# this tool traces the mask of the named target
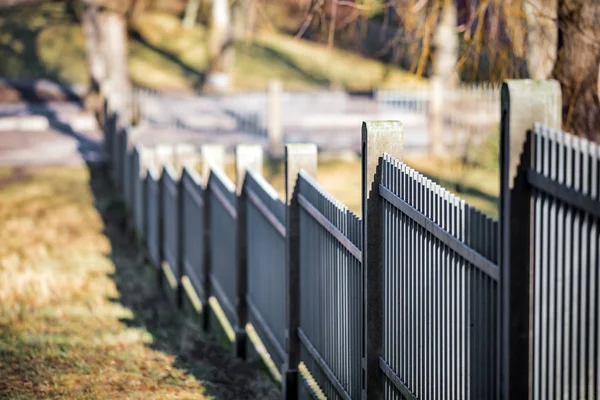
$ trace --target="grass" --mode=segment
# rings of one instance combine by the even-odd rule
[[[198,321],[176,310],[162,295],[156,282],[156,270],[141,262],[139,250],[132,239],[123,233],[125,215],[121,204],[111,196],[111,189],[98,171],[79,167],[55,167],[44,169],[0,169],[0,398],[26,399],[43,398],[177,399],[240,398],[279,398],[279,391],[257,365],[243,363],[228,354],[200,330]]]
[[[336,86],[354,90],[360,90],[392,85],[417,80],[413,76],[396,68],[337,49],[329,50],[326,46],[296,39],[276,32],[259,32],[252,43],[241,43],[236,45],[232,79],[236,90],[264,89],[271,78],[280,78],[288,89],[301,89]],[[88,78],[83,35],[78,24],[61,2],[43,2],[38,4],[15,7],[2,13],[0,21],[0,76],[29,79],[42,77],[70,83],[87,83]],[[187,30],[182,27],[179,18],[169,14],[153,12],[142,15],[132,26],[136,33],[129,38],[129,70],[132,81],[137,84],[156,89],[187,90],[199,88],[204,78],[208,64],[206,43],[208,33],[203,25]]]
[[[498,215],[497,204],[499,192],[499,173],[492,169],[467,166],[458,161],[432,159],[421,156],[412,156],[405,159],[405,163],[457,195],[464,200],[494,218]],[[357,215],[361,215],[361,160],[357,158],[353,160],[335,159],[319,160],[317,179],[322,186]],[[272,162],[266,161],[263,168],[263,175],[284,200],[285,197],[285,185],[283,167],[282,162]],[[235,166],[231,163],[225,166],[225,173],[235,182]]]

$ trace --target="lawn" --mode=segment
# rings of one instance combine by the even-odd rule
[[[280,78],[289,89],[304,89],[328,87],[333,85],[353,90],[363,90],[418,81],[413,76],[399,69],[337,49],[330,50],[325,46],[292,38],[292,37],[272,31],[258,33],[253,43],[236,45],[235,60],[232,72],[232,80],[236,90],[264,89],[271,78]],[[83,36],[80,28],[73,16],[66,11],[62,2],[43,2],[39,4],[16,7],[0,14],[0,76],[29,79],[43,77],[69,83],[87,83],[87,71]],[[208,32],[202,24],[188,30],[183,28],[179,19],[172,14],[149,12],[138,18],[130,27],[137,33],[130,37],[128,45],[130,77],[134,83],[154,89],[186,90],[197,89],[203,80],[208,65],[206,45]]]
[[[249,398],[279,398],[279,391],[257,364],[247,364],[233,358],[198,328],[198,321],[178,311],[163,295],[156,283],[156,271],[141,261],[139,250],[129,236],[124,234],[124,212],[121,204],[111,196],[112,191],[99,171],[82,167],[55,167],[43,169],[0,169],[0,398],[23,399],[46,398],[168,399]]]

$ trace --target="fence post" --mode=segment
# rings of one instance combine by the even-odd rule
[[[300,343],[297,333],[300,321],[300,284],[299,280],[300,256],[300,211],[296,194],[296,183],[299,171],[303,170],[314,177],[317,171],[317,147],[313,144],[288,144],[285,148],[285,168],[286,212],[286,303],[287,325],[286,331],[287,359],[282,368],[282,391],[283,399],[293,400],[298,398],[298,367],[300,360]]]
[[[243,187],[247,169],[262,174],[263,160],[262,146],[258,145],[237,145],[236,150],[235,159],[236,167],[237,207],[237,235],[236,242],[237,250],[236,254],[237,258],[237,264],[236,268],[237,278],[237,287],[236,306],[237,322],[234,328],[235,333],[234,350],[236,356],[245,359],[247,356],[247,341],[245,329],[247,321],[247,305],[246,301],[247,285],[247,216],[246,195]]]
[[[561,125],[561,96],[559,84],[555,81],[510,80],[503,83],[501,92],[500,201],[500,258],[501,288],[499,292],[501,309],[499,314],[502,329],[500,347],[501,394],[504,399],[528,398],[529,392],[529,366],[530,314],[529,310],[530,288],[531,206],[531,190],[526,177],[530,162],[530,142],[527,138],[527,131],[531,130],[535,122],[542,123],[550,127],[560,129]]]
[[[201,146],[201,155],[202,171],[201,176],[205,187],[207,186],[211,165],[217,166],[221,168],[224,166],[225,152],[223,146],[215,144],[207,144]]]
[[[211,291],[210,278],[211,253],[210,248],[211,241],[210,230],[210,199],[208,181],[210,174],[211,166],[222,168],[224,164],[224,148],[220,145],[210,144],[212,145],[202,145],[201,150],[202,176],[202,181],[204,185],[204,196],[203,223],[204,221],[203,244],[204,253],[203,268],[204,276],[202,277],[204,284],[203,291],[205,297],[201,299],[203,312],[202,319],[203,330],[209,330],[210,313],[211,313],[209,300]]]
[[[444,139],[444,123],[443,118],[444,96],[444,82],[442,78],[438,76],[431,78],[429,86],[429,108],[428,112],[429,126],[428,130],[429,136],[429,153],[431,156],[440,157],[444,155],[445,146]]]
[[[364,318],[363,337],[362,372],[362,400],[380,399],[383,395],[383,374],[379,365],[379,360],[382,353],[383,326],[382,293],[383,248],[382,239],[382,201],[378,191],[381,180],[380,160],[385,152],[399,160],[403,159],[403,145],[404,141],[402,124],[397,121],[365,121],[362,126],[362,190],[363,246],[362,250]]]
[[[273,80],[269,82],[268,89],[268,123],[267,128],[269,144],[269,151],[272,156],[280,156],[283,149],[283,140],[282,117],[281,103],[282,99],[282,83],[278,80]]]

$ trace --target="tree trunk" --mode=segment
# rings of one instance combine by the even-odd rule
[[[527,66],[530,78],[540,80],[548,79],[551,75],[556,60],[558,31],[556,22],[557,14],[557,0],[526,0],[524,7],[527,23]]]
[[[103,47],[100,25],[98,8],[96,4],[87,4],[82,15],[82,28],[85,40],[86,52],[90,77],[90,89],[98,91],[102,83],[106,77],[106,65],[102,49]]]
[[[458,82],[458,76],[456,68],[458,59],[458,35],[456,30],[457,26],[457,12],[456,5],[454,0],[444,0],[439,21],[435,33],[434,40],[433,71],[434,76],[440,77],[445,86],[450,87],[455,86]]]
[[[573,133],[600,142],[600,104],[599,95],[600,31],[600,1],[594,0],[558,0],[558,25],[559,29],[557,61],[552,75],[560,82],[563,99],[563,129]]]
[[[128,121],[131,116],[130,109],[131,86],[129,79],[127,60],[127,34],[125,18],[123,14],[105,10],[100,14],[100,22],[102,42],[102,52],[106,65],[106,77],[101,88],[104,95],[109,102],[110,109],[118,111],[123,118],[122,121]]]
[[[189,0],[186,6],[185,13],[183,21],[183,27],[187,29],[191,29],[195,25],[202,0]]]
[[[213,91],[220,92],[227,91],[230,87],[230,70],[233,58],[231,23],[228,0],[213,0],[212,5],[212,16],[210,26],[210,35],[209,42],[210,60],[209,73],[207,77],[207,89]]]

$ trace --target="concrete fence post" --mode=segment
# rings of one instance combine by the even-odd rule
[[[362,126],[362,190],[363,246],[362,250],[364,314],[362,375],[363,377],[362,400],[380,399],[383,395],[383,373],[379,366],[379,359],[382,354],[383,336],[383,315],[382,298],[383,284],[382,279],[383,263],[382,220],[382,199],[378,192],[381,181],[380,161],[385,152],[399,160],[403,160],[403,147],[404,141],[402,124],[397,121],[365,121]]]
[[[445,154],[444,131],[444,118],[443,114],[444,100],[444,83],[442,77],[432,77],[429,84],[428,135],[429,133],[429,155],[436,157],[441,157]]]
[[[205,186],[207,186],[211,165],[214,165],[218,167],[223,168],[224,164],[225,156],[224,146],[213,144],[208,144],[201,146],[201,157],[202,169],[201,174],[202,180]]]
[[[502,329],[500,347],[501,394],[503,399],[529,398],[529,365],[530,313],[529,308],[530,284],[531,212],[531,188],[527,181],[527,174],[531,160],[531,144],[528,138],[536,121],[552,128],[561,129],[561,95],[559,83],[554,81],[510,80],[503,83],[501,93],[500,184],[500,260],[499,265],[501,277],[499,294],[501,309],[498,313]]]
[[[202,318],[202,325],[205,330],[209,329],[210,314],[211,312],[209,300],[211,294],[210,275],[211,256],[210,216],[211,214],[209,197],[210,199],[208,180],[210,175],[211,165],[222,169],[224,165],[224,146],[211,144],[201,146],[202,180],[204,187],[204,203],[203,214],[204,230],[202,239],[204,252],[203,269],[204,274],[203,279],[204,285],[203,289],[204,295],[201,299],[203,313]]]
[[[198,150],[194,145],[190,144],[179,144],[175,146],[175,167],[179,174],[181,174],[185,166],[194,169],[198,163],[200,159],[199,155]]]
[[[174,150],[172,145],[158,145],[155,149],[155,156],[154,161],[156,162],[156,166],[159,174],[162,174],[163,169],[165,165],[172,164],[173,162]]]
[[[298,368],[300,360],[300,341],[297,333],[300,322],[300,284],[299,280],[300,256],[300,210],[296,194],[297,190],[296,185],[299,171],[303,170],[312,176],[316,178],[317,166],[317,147],[313,144],[288,144],[285,148],[285,179],[286,201],[286,291],[287,295],[286,302],[287,325],[286,332],[286,346],[287,358],[285,363],[282,367],[282,394],[284,399],[293,400],[298,398]]]
[[[247,358],[247,338],[245,328],[247,321],[247,305],[246,301],[247,287],[247,212],[246,194],[243,187],[246,173],[248,169],[261,174],[263,161],[262,147],[259,145],[237,145],[235,157],[236,170],[237,192],[237,234],[236,243],[237,249],[236,253],[237,259],[237,264],[236,268],[237,276],[237,283],[236,308],[237,320],[234,329],[235,333],[234,346],[235,355],[243,359]]]
[[[283,150],[283,137],[282,114],[281,104],[283,87],[281,81],[277,80],[273,80],[269,82],[268,89],[268,117],[267,128],[270,154],[275,157],[281,157]]]

